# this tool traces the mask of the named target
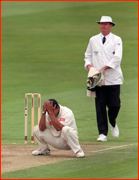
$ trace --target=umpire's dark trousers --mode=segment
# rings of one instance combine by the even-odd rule
[[[116,122],[116,118],[118,114],[120,107],[120,102],[121,104],[120,97],[120,85],[111,85],[109,86],[102,86],[100,87],[96,86],[96,96],[95,101],[96,109],[97,123],[99,134],[105,134],[103,135],[107,136],[108,130],[108,124],[107,113],[108,115],[110,124],[114,127],[115,127]],[[108,109],[108,114],[107,112]]]

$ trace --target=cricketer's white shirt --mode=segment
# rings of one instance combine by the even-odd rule
[[[85,53],[85,69],[87,69],[87,65],[91,65],[97,69],[99,70],[106,66],[112,67],[109,69],[105,70],[105,76],[104,80],[103,85],[111,85],[122,84],[123,82],[123,76],[122,71],[120,66],[122,58],[122,50],[123,52],[122,45],[122,41],[120,37],[111,33],[109,33],[106,37],[106,41],[103,45],[102,43],[102,39],[103,37],[102,33],[99,34],[94,36],[90,38],[88,46]]]
[[[72,128],[76,131],[77,131],[76,123],[75,120],[73,112],[68,108],[64,106],[58,105],[60,106],[60,110],[58,116],[56,118],[59,122],[65,126],[68,126]],[[57,131],[54,127],[50,118],[49,114],[47,112],[46,115],[46,127],[51,130],[50,131],[53,135],[54,136],[60,136],[61,132],[62,131]]]

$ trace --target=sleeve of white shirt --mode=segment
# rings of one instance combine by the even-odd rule
[[[84,62],[85,60],[85,66],[84,64],[85,69],[87,69],[87,65],[91,65],[92,59],[92,52],[91,48],[92,50],[91,46],[90,39],[86,50],[85,55]]]
[[[108,66],[112,68],[113,69],[114,69],[118,66],[120,65],[122,58],[122,54],[123,50],[122,45],[122,41],[120,37],[116,37],[118,38],[114,38],[116,39],[114,43],[115,44],[115,48],[114,55],[112,59],[110,61],[106,66]]]
[[[64,114],[63,115],[59,120],[59,122],[65,126],[67,126],[72,127],[76,129],[76,124],[74,116],[71,110],[70,110]]]

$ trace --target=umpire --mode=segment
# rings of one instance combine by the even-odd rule
[[[120,37],[112,33],[111,32],[111,28],[116,25],[115,24],[110,16],[102,16],[100,21],[97,21],[98,25],[99,23],[101,33],[90,38],[88,46],[85,53],[85,68],[89,71],[91,67],[94,67],[100,71],[104,70],[104,77],[105,75],[104,81],[102,86],[100,87],[97,86],[95,90],[96,92],[95,104],[96,108],[97,123],[99,134],[97,141],[107,141],[108,128],[108,124],[107,113],[108,113],[109,122],[111,130],[111,133],[113,137],[118,138],[119,136],[119,131],[118,127],[116,123],[116,119],[118,115],[120,108],[120,102],[121,104],[120,97],[120,85],[123,84],[123,76],[122,71],[120,66],[122,58],[122,41]]]

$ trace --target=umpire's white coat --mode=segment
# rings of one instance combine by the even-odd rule
[[[54,147],[54,148],[67,150],[72,149],[74,153],[78,152],[81,148],[78,139],[78,134],[75,119],[72,111],[68,108],[60,105],[60,111],[57,117],[56,117],[60,123],[64,125],[64,126],[61,131],[57,131],[52,124],[51,120],[47,112],[46,115],[46,127],[48,128],[43,131],[40,131],[38,125],[34,127],[33,131],[34,139],[36,140],[40,147],[42,151],[46,149],[47,149],[48,145],[49,144]]]
[[[111,85],[122,84],[123,82],[123,76],[122,71],[120,65],[122,58],[122,41],[120,37],[111,33],[109,33],[106,37],[106,42],[103,44],[102,45],[102,40],[103,36],[101,32],[100,34],[94,36],[90,38],[89,43],[87,49],[85,53],[85,67],[87,70],[87,65],[91,65],[97,69],[99,70],[106,66],[112,67],[109,69],[105,70],[105,78],[104,80],[103,85]]]

